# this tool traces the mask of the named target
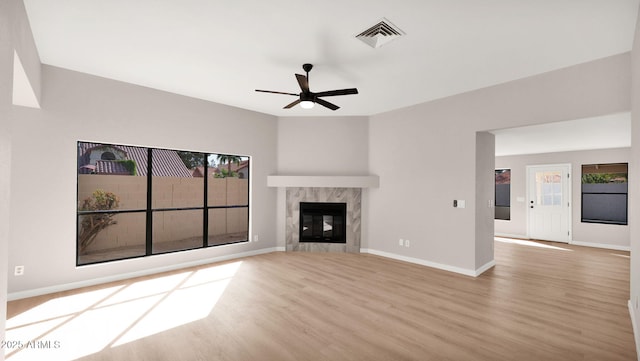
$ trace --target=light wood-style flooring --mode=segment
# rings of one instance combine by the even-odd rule
[[[544,242],[495,243],[496,267],[475,278],[366,254],[306,253],[274,253],[83,289],[9,302],[7,338],[20,335],[59,343],[57,348],[45,343],[37,350],[37,344],[7,353],[9,361],[27,359],[32,355],[37,359],[128,360],[493,360],[637,360],[627,303],[629,296],[629,253]],[[118,311],[109,316],[109,308]],[[72,351],[84,347],[86,351]]]

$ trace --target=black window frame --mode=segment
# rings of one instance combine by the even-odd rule
[[[120,209],[85,211],[79,211],[79,179],[80,171],[76,172],[76,258],[76,267],[138,258],[149,257],[163,254],[181,252],[241,243],[249,242],[250,227],[250,196],[248,196],[246,204],[218,206],[208,206],[209,191],[208,187],[209,175],[208,157],[212,155],[245,158],[250,168],[252,156],[213,152],[202,152],[153,147],[123,145],[85,141],[77,141],[78,149],[80,149],[80,143],[87,143],[114,147],[123,146],[142,148],[147,149],[147,162],[146,185],[146,207],[142,209]],[[90,262],[80,263],[80,256],[79,237],[81,216],[96,214],[127,214],[130,213],[145,213],[145,254],[115,258]],[[203,206],[181,207],[153,207],[153,150],[197,153],[203,155],[204,178],[203,185]],[[153,252],[153,215],[157,212],[180,211],[192,211],[201,210],[203,214],[202,221],[202,244],[197,247],[159,252]],[[214,244],[209,245],[209,211],[213,209],[233,209],[236,208],[247,208],[247,237],[240,240]],[[247,180],[247,195],[250,195],[251,181],[251,172],[249,168],[246,178],[239,178]],[[81,168],[79,153],[77,168]]]

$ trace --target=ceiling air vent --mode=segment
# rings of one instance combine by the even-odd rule
[[[406,33],[394,25],[386,18],[382,18],[378,23],[372,26],[355,37],[374,48],[378,48],[385,44],[402,36]]]

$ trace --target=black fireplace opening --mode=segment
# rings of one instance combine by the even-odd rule
[[[324,202],[320,203],[310,202],[300,202],[300,219],[299,242],[345,243],[346,243],[346,203],[332,203]]]

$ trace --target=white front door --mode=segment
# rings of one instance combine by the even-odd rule
[[[528,221],[528,234],[531,239],[547,240],[568,243],[570,239],[571,223],[571,195],[570,184],[571,168],[570,164],[555,165],[527,166],[527,173],[528,195],[527,199]]]

